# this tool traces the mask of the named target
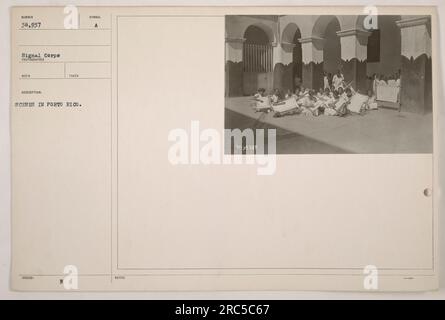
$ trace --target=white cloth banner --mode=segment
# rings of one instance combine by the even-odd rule
[[[259,111],[263,110],[268,109],[271,107],[270,98],[268,97],[258,97],[256,102],[256,106],[255,106],[258,111]]]
[[[351,99],[350,102],[347,107],[351,112],[359,113],[361,109],[361,108],[366,101],[368,101],[368,96],[356,93]]]
[[[288,99],[277,105],[273,106],[273,110],[276,112],[284,112],[289,111],[298,107],[296,99],[292,97]]]
[[[377,100],[391,102],[397,103],[398,99],[398,95],[399,93],[400,87],[388,85],[377,85]]]

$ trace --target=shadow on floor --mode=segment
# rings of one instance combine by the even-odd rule
[[[225,129],[238,129],[243,130],[249,128],[254,129],[277,129],[276,154],[347,154],[352,152],[317,140],[279,127],[273,126],[260,120],[265,114],[257,114],[259,115],[257,119],[252,118],[226,108],[225,111]],[[265,144],[267,147],[267,133],[265,133]],[[234,150],[232,145],[232,150],[225,153],[233,153]]]

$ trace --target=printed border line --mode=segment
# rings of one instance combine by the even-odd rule
[[[110,193],[110,253],[110,282],[113,283],[113,222],[113,62],[113,51],[112,47],[113,41],[113,28],[112,24],[113,20],[113,13],[110,13],[110,43],[111,47],[110,58]]]
[[[133,277],[141,277],[150,276],[154,277],[159,276],[259,276],[257,275],[264,276],[358,276],[363,277],[363,274],[359,273],[350,274],[344,273],[334,273],[330,274],[320,273],[257,273],[224,273],[220,274],[204,273],[199,274],[193,273],[172,273],[152,274],[147,273],[143,274],[115,274],[116,276]],[[437,275],[433,274],[421,274],[417,275],[403,274],[379,274],[378,277],[392,277],[390,276],[399,277],[409,278],[418,277],[433,277]],[[65,277],[67,274],[20,274],[19,277]],[[108,277],[113,274],[77,274],[78,277]]]
[[[123,17],[127,18],[160,17],[225,17],[228,15],[204,15],[116,15],[116,69],[116,151],[116,248],[116,270],[185,270],[183,271],[192,270],[362,270],[362,268],[306,268],[299,267],[293,268],[205,268],[201,267],[193,268],[123,268],[119,267],[119,124],[119,75],[118,77],[119,69],[119,18]],[[432,225],[433,229],[432,235],[433,239],[432,244],[432,248],[433,252],[432,257],[432,268],[377,268],[380,270],[390,270],[435,271],[434,258],[434,222],[434,193],[432,196]],[[434,148],[433,146],[432,161],[432,178],[434,182]],[[324,274],[316,274],[319,275],[324,275],[328,276],[333,274],[326,273]],[[207,274],[192,274],[195,275],[209,275]],[[436,276],[434,274],[427,276]],[[250,274],[241,274],[244,275],[252,275]],[[160,276],[164,274],[156,274]],[[408,277],[409,275],[402,275]],[[355,274],[348,274],[351,275],[357,275]]]

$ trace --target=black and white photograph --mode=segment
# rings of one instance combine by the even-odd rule
[[[433,148],[431,33],[431,16],[379,15],[374,16],[344,15],[227,15],[225,21],[225,129],[266,129],[276,129],[276,154],[354,154],[431,153]],[[242,151],[256,146],[242,145]],[[235,152],[237,145],[226,153]]]

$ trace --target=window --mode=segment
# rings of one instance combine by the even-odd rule
[[[244,69],[245,72],[272,72],[272,45],[265,45],[248,43],[244,43],[243,53]]]

